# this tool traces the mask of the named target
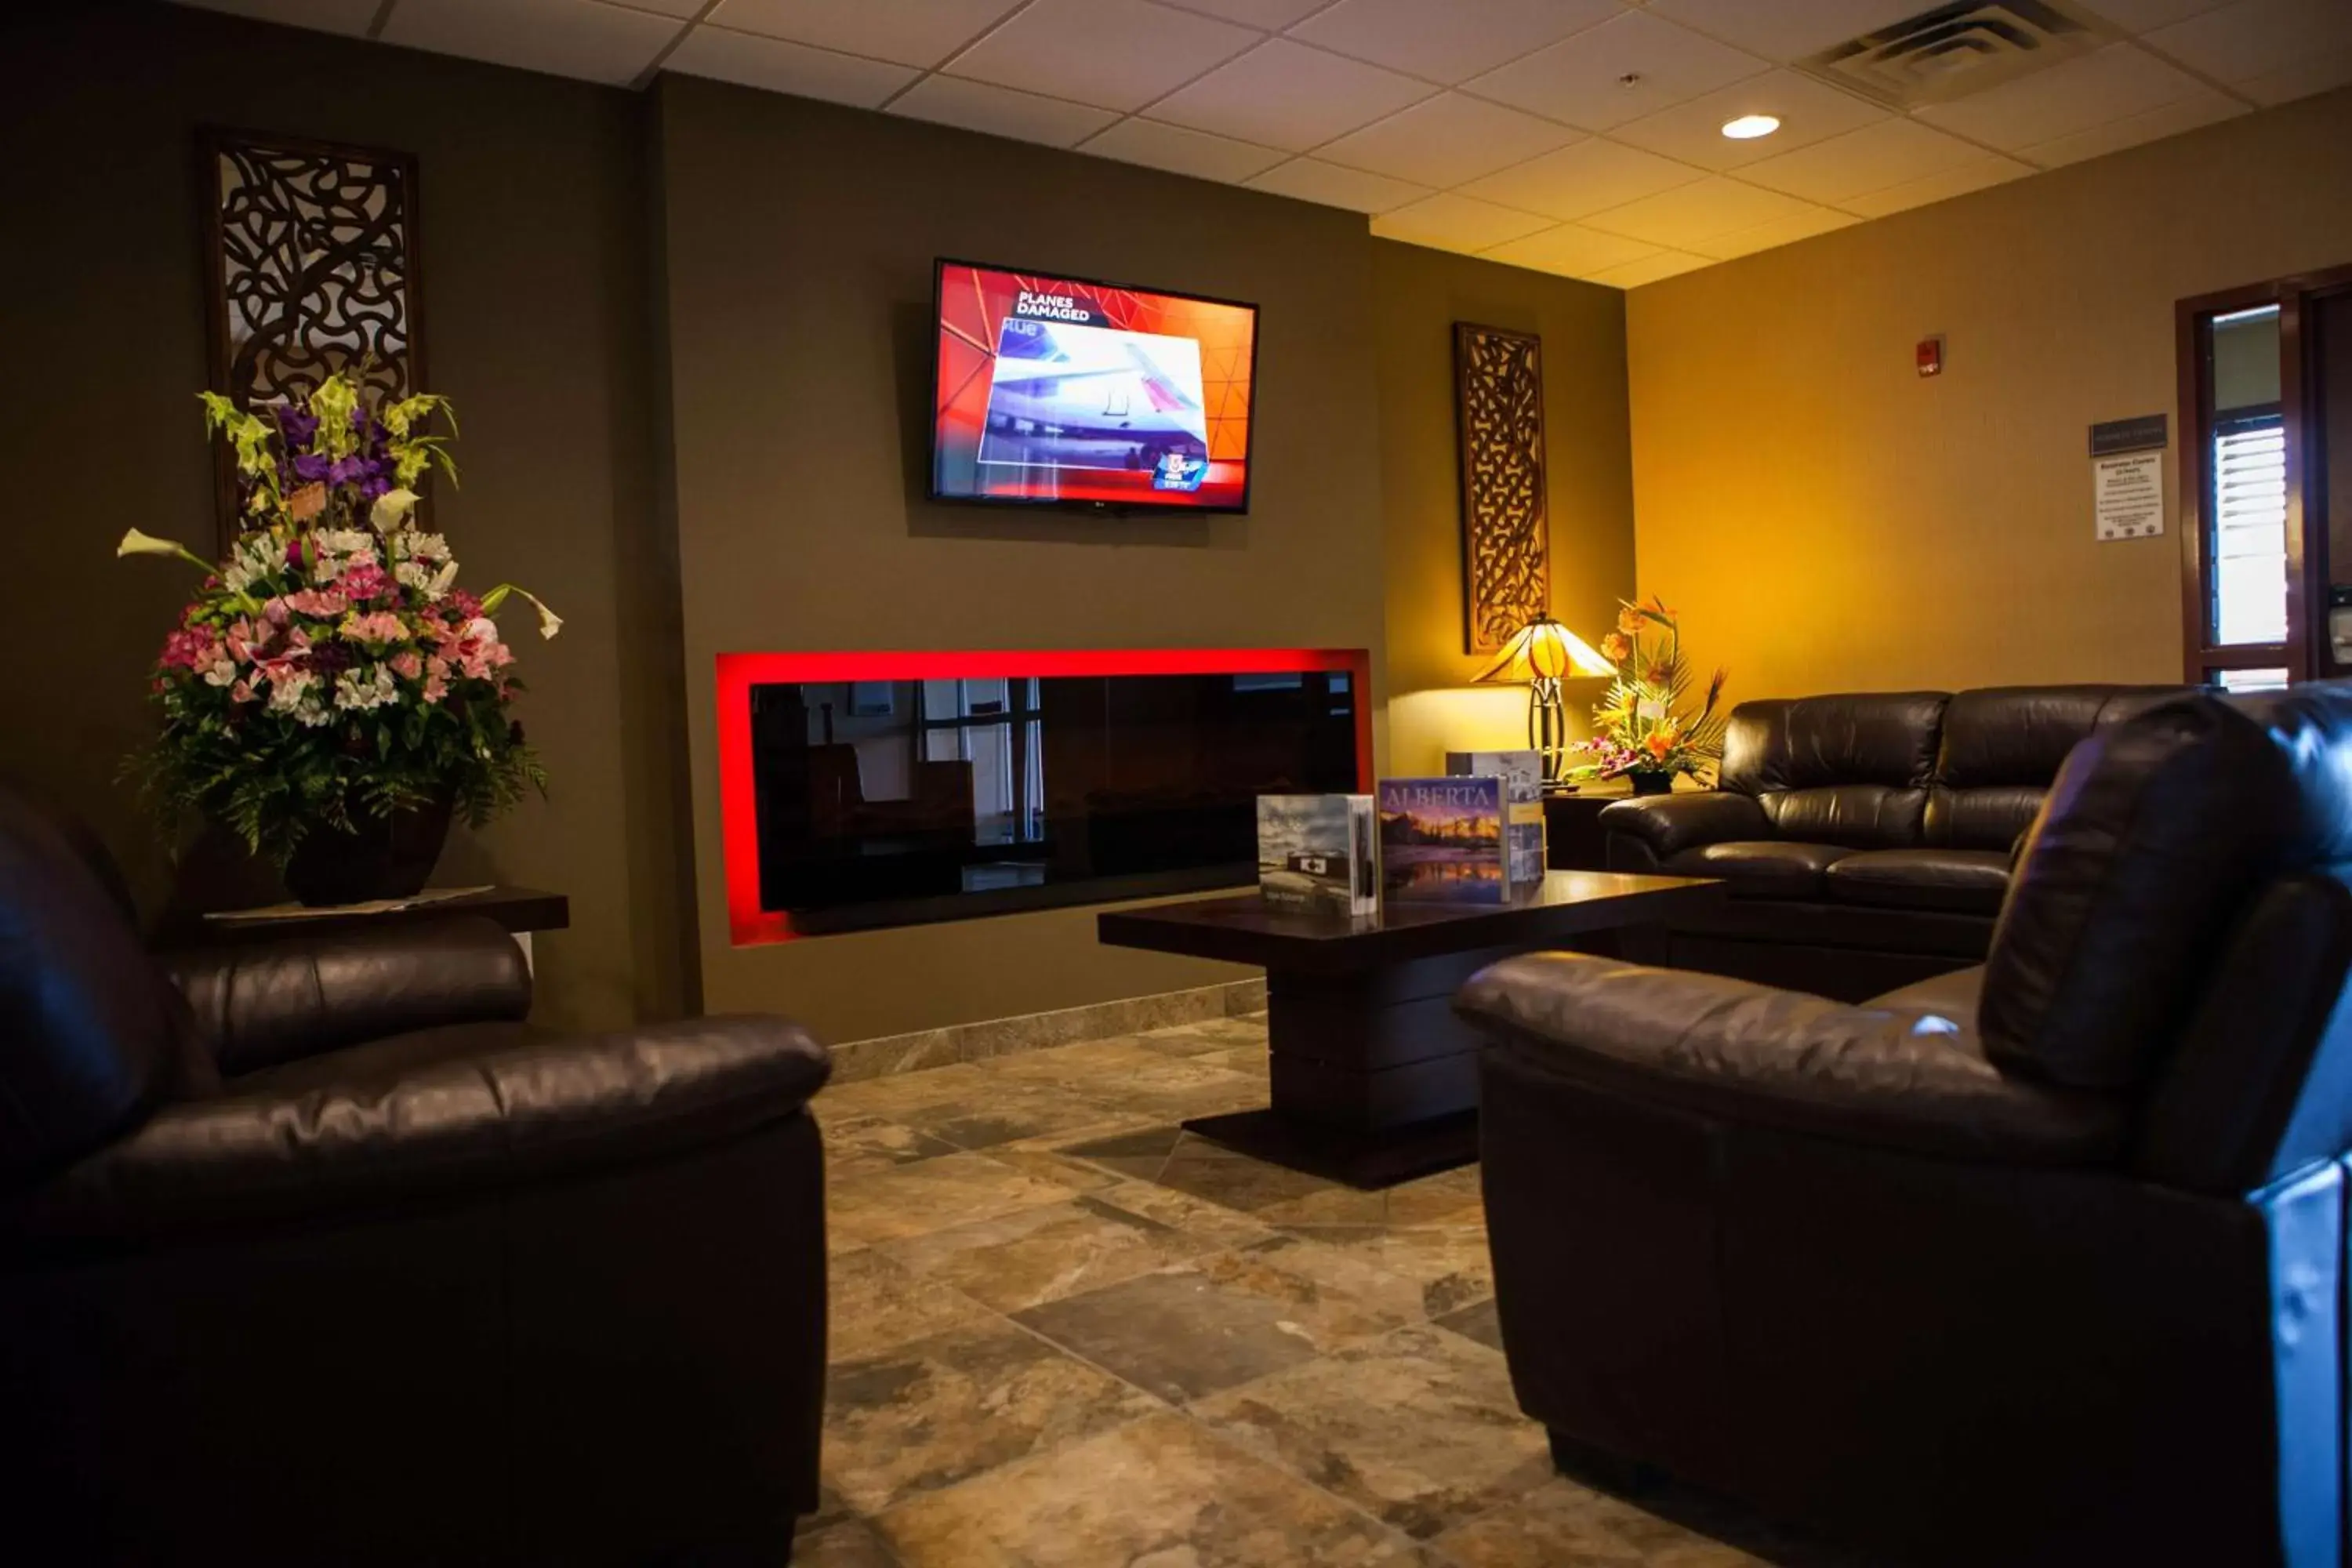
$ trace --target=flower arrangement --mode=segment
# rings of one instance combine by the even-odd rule
[[[443,809],[478,826],[544,784],[544,773],[508,709],[520,687],[494,616],[512,595],[538,607],[541,636],[553,638],[562,621],[525,590],[503,584],[479,597],[457,585],[458,567],[445,539],[416,525],[415,489],[430,467],[457,477],[438,421],[456,430],[448,403],[435,395],[370,398],[351,374],[336,374],[303,400],[247,413],[215,393],[202,395],[208,428],[227,437],[234,450],[246,530],[216,567],[180,544],[130,530],[116,553],[178,556],[207,574],[163,645],[151,680],[162,733],[134,763],[168,827],[191,811],[216,819],[283,868],[305,838],[321,828],[354,836],[399,814]]]
[[[1594,737],[1574,747],[1592,759],[1571,769],[1571,776],[1589,779],[1631,775],[1637,787],[1663,788],[1675,773],[1698,773],[1721,759],[1727,716],[1717,710],[1727,674],[1718,668],[1707,684],[1704,700],[1695,713],[1686,709],[1692,673],[1681,648],[1677,616],[1654,595],[1642,603],[1622,603],[1616,629],[1602,640],[1599,650],[1615,669],[1612,683],[1593,715]]]

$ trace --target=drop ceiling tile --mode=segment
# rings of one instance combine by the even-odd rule
[[[1602,270],[1659,253],[1659,247],[1571,224],[1563,225],[1497,247],[1485,253],[1489,259],[1566,276],[1588,278]]]
[[[996,86],[942,76],[925,77],[888,105],[888,112],[1024,141],[1067,148],[1101,130],[1118,117],[1110,111]]]
[[[1788,63],[1932,9],[1936,0],[1650,0],[1650,10],[1743,49],[1779,63]]]
[[[1018,0],[722,0],[707,20],[735,29],[899,63],[929,68],[942,62],[1017,8]]]
[[[1712,265],[1708,258],[1664,249],[1647,258],[1596,273],[1589,280],[1624,289],[1628,289],[1701,268]]]
[[[405,0],[395,7],[381,37],[384,42],[594,81],[623,84],[639,75],[680,32],[680,24],[674,19],[587,0]]]
[[[1617,0],[1341,0],[1294,27],[1290,36],[1332,51],[1425,79],[1453,85],[1621,14]]]
[[[2183,132],[2248,112],[2247,106],[2228,95],[2199,84],[2190,95],[2147,111],[2099,124],[2020,150],[2019,157],[2046,168],[2084,161]]]
[[[2032,165],[1995,154],[1983,154],[1971,163],[1839,202],[1841,207],[1865,218],[1879,217],[1965,195],[2037,172]]]
[[[2334,89],[2352,81],[2352,48],[2332,54],[2316,54],[2274,71],[2231,84],[2237,90],[2266,106],[2282,104]]]
[[[2128,33],[2142,33],[2161,27],[2231,2],[2229,0],[2082,0],[2085,9]]]
[[[2279,73],[2312,58],[2352,50],[2352,0],[2243,0],[2147,34],[2143,41],[2177,62],[2230,85]]]
[[[1840,204],[1860,195],[1929,176],[1983,159],[1982,149],[1907,119],[1895,117],[1747,165],[1739,173],[1745,180],[1814,202]]]
[[[608,0],[625,8],[656,13],[684,20],[695,18],[704,8],[704,0]]]
[[[1612,134],[1619,140],[1703,167],[1724,171],[1749,165],[1892,118],[1885,110],[1789,70],[1773,70],[1618,128]],[[1722,135],[1722,125],[1738,117],[1761,113],[1779,117],[1781,128],[1766,137],[1738,142]]]
[[[1295,158],[1245,182],[1250,188],[1327,205],[1375,214],[1394,210],[1432,194],[1425,187],[1307,158]]]
[[[364,37],[379,6],[379,0],[178,0],[182,5],[252,18]]]
[[[1434,89],[1411,79],[1284,39],[1272,39],[1150,107],[1150,118],[1293,152],[1305,152],[1432,95]]]
[[[1585,140],[1498,172],[1463,186],[1463,194],[1564,220],[1571,220],[1703,178],[1703,171],[1600,138]]]
[[[774,91],[870,108],[877,107],[919,74],[914,68],[886,63],[706,25],[695,27],[662,64],[665,69]]]
[[[1861,221],[1853,216],[1825,207],[1815,207],[1808,211],[1739,230],[1693,245],[1692,250],[1719,261],[1777,247],[1850,226]]]
[[[1137,0],[1037,0],[951,60],[944,68],[950,75],[1105,108],[1133,111],[1253,46],[1261,36],[1247,28]]]
[[[1080,145],[1081,152],[1210,180],[1239,184],[1283,161],[1286,155],[1276,150],[1132,117],[1117,123]]]
[[[1550,226],[1548,220],[1448,193],[1441,193],[1374,218],[1370,228],[1376,236],[1446,249],[1474,253],[1522,237]]]
[[[1577,140],[1577,133],[1556,123],[1454,92],[1446,92],[1319,148],[1318,155],[1326,161],[1437,187],[1449,187],[1488,174]]]
[[[1915,111],[1916,118],[2002,151],[2014,152],[2154,110],[2209,90],[2186,72],[2130,43],[2120,43],[1949,103],[1926,106]]]
[[[1330,0],[1163,0],[1181,8],[1268,31],[1279,30],[1323,7]]]
[[[1646,13],[1633,10],[1467,82],[1473,93],[1588,130],[1603,131],[1764,70],[1767,62]],[[1629,87],[1622,79],[1630,75],[1638,79]]]
[[[1773,221],[1794,217],[1809,211],[1811,205],[1786,195],[1715,175],[1588,217],[1587,226],[1663,247],[1695,250],[1706,240]]]

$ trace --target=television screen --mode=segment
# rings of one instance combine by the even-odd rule
[[[1255,306],[945,260],[938,264],[931,494],[937,499],[1002,503],[1229,511],[1247,509],[1255,316]]]

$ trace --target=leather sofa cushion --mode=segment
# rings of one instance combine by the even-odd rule
[[[2226,942],[2265,882],[2288,872],[2326,868],[2352,858],[2352,687],[2332,682],[2256,698],[2181,697],[2094,734],[2070,754],[2028,839],[1990,952],[1981,1022],[1988,1051],[1997,1060],[2071,1086],[2121,1087],[2141,1080],[2166,1054]]]
[[[1762,839],[1770,836],[1772,825],[1755,797],[1728,791],[1714,790],[1633,798],[1612,802],[1598,814],[1604,835],[1626,837],[1647,846],[1654,860],[1661,862],[1682,850],[1718,841]]]
[[[1972,1019],[1980,971],[1937,978],[1857,1006],[1713,975],[1654,969],[1582,954],[1553,952],[1508,958],[1475,974],[1456,997],[1456,1008],[1550,1070],[1601,1089],[1739,1122],[1953,1158],[2011,1164],[2106,1166],[2120,1153],[2127,1129],[2126,1108],[2110,1097],[2063,1089],[2001,1068],[1985,1056]]]
[[[1720,783],[1726,788],[1750,795],[1853,784],[1874,784],[1899,790],[1923,789],[1928,784],[1938,744],[1938,727],[1947,697],[1939,692],[1850,694],[1745,702],[1734,710],[1727,725]]]
[[[1675,854],[1662,863],[1662,869],[1672,875],[1717,878],[1727,881],[1732,897],[1794,900],[1820,897],[1824,873],[1832,863],[1850,852],[1837,846],[1770,840],[1737,840],[1704,845]]]
[[[1842,902],[1907,910],[1941,910],[1990,915],[1997,913],[2010,884],[2010,857],[2006,852],[1927,847],[1857,852],[1839,858],[1826,868],[1823,882],[1831,898]]]
[[[2006,848],[2028,826],[2069,751],[2093,732],[2137,715],[2189,689],[2180,687],[2089,686],[1981,689],[1956,693],[1945,710],[1935,774],[1926,810],[1925,837],[1930,844],[1979,849]]]
[[[1923,790],[1868,783],[1852,783],[1770,792],[1757,798],[1780,837],[1859,848],[1906,847],[1919,843],[1927,795]]]
[[[606,1035],[542,1040],[515,1023],[465,1026],[401,1036],[242,1078],[221,1098],[167,1106],[130,1134],[0,1206],[0,1237],[54,1242],[156,1238],[177,1232],[400,1205],[676,1153],[794,1114],[826,1079],[831,1063],[824,1048],[796,1026],[771,1017],[714,1016]]]

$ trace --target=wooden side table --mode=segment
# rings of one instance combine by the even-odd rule
[[[1547,795],[1543,799],[1547,833],[1547,865],[1549,869],[1606,870],[1605,835],[1599,820],[1602,809],[1614,802],[1633,798],[1632,785],[1621,777],[1584,785],[1571,795]],[[1675,794],[1702,792],[1704,787],[1678,779]]]
[[[454,913],[487,916],[513,936],[529,964],[533,959],[533,933],[569,928],[568,896],[526,888],[498,886],[454,898],[432,900],[373,913],[328,910],[239,919],[235,913],[209,916],[190,922],[181,936],[198,944],[226,944],[380,927]]]

